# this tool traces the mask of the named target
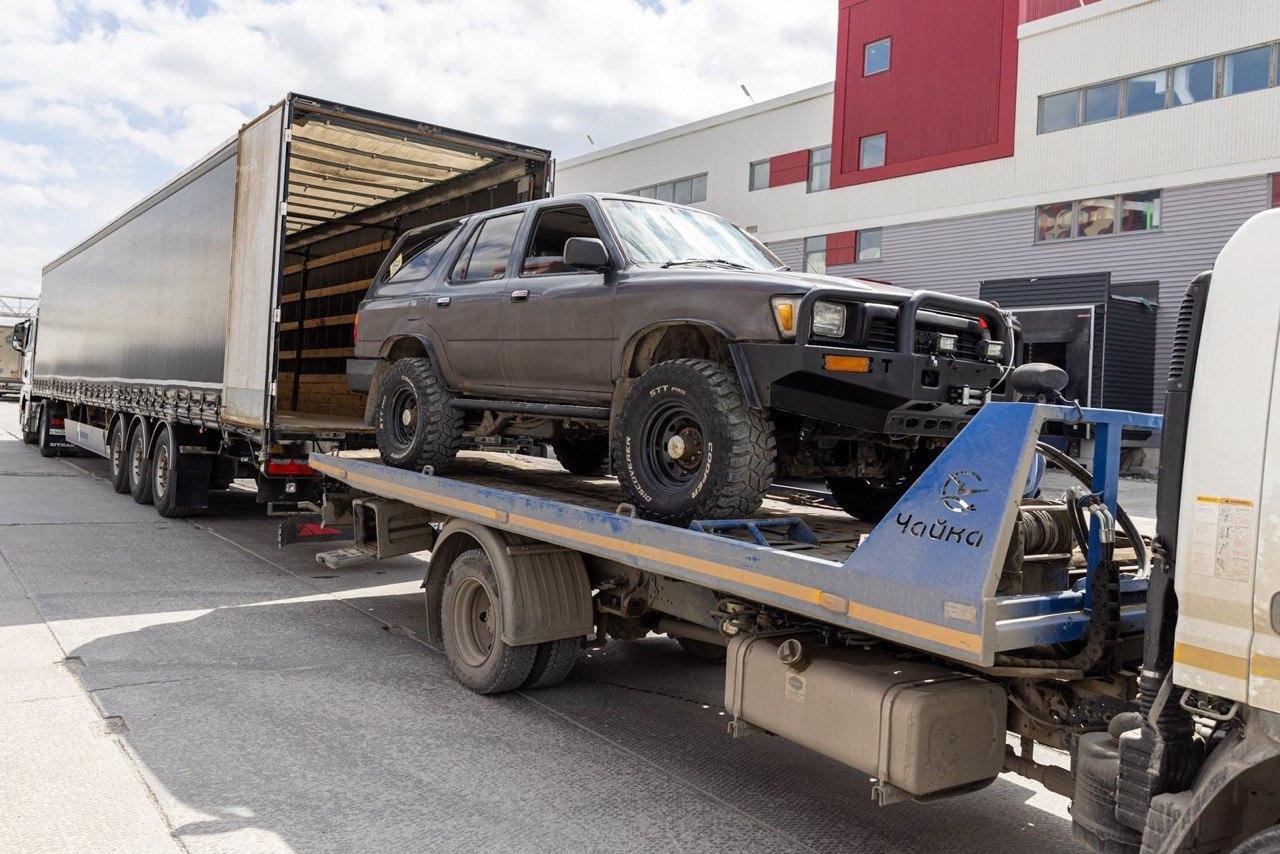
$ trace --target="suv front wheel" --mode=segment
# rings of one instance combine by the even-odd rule
[[[638,378],[625,396],[616,421],[611,464],[625,496],[643,518],[683,525],[695,519],[746,518],[758,509],[775,474],[775,442],[772,422],[765,413],[750,408],[733,372],[722,364],[696,359],[681,359],[655,365]]]
[[[377,444],[383,461],[392,466],[419,471],[430,465],[435,473],[442,472],[453,462],[461,442],[463,427],[463,414],[451,405],[450,397],[430,360],[419,357],[401,358],[393,364],[381,385],[375,423]]]

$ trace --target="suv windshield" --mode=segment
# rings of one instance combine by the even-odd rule
[[[658,203],[612,199],[606,199],[602,203],[630,259],[637,264],[673,265],[702,263],[763,271],[776,270],[784,266],[780,260],[757,241],[724,219],[701,211]]]

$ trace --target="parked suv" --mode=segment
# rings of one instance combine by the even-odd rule
[[[939,293],[913,292],[885,284],[792,272],[762,244],[727,220],[698,209],[627,196],[597,194],[547,198],[412,230],[395,243],[358,310],[355,356],[347,365],[350,387],[368,394],[366,412],[386,464],[444,472],[462,445],[509,441],[550,443],[565,469],[586,474],[613,470],[628,501],[646,518],[679,523],[698,518],[744,518],[755,511],[775,477],[824,478],[841,506],[856,517],[877,521],[998,385],[1013,359],[1012,321],[993,304]]]

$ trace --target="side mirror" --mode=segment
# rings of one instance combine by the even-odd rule
[[[598,238],[570,237],[564,245],[563,258],[565,264],[572,267],[590,269],[601,269],[611,264],[608,252],[603,242]]]
[[[25,347],[25,336],[26,331],[25,327],[21,326],[14,328],[9,338],[9,343],[12,349],[20,353],[24,351]]]

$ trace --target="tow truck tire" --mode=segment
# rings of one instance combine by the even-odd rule
[[[885,481],[851,477],[828,477],[826,482],[834,500],[848,515],[861,521],[873,524],[880,522],[904,494],[912,481],[907,478],[891,481]]]
[[[20,410],[20,424],[22,440],[25,444],[32,445],[37,444],[39,437],[39,428],[31,429],[29,425],[33,422],[30,413],[31,408],[37,406],[29,402],[22,406]]]
[[[160,516],[167,518],[176,518],[185,515],[185,511],[178,503],[178,471],[180,462],[171,427],[163,424],[155,441],[152,454],[151,471],[152,495],[156,509]]]
[[[126,451],[126,425],[123,418],[117,418],[113,423],[108,436],[107,445],[111,486],[117,494],[130,493],[129,474]]]
[[[435,473],[441,473],[453,463],[461,443],[464,422],[462,412],[451,405],[450,397],[430,360],[425,357],[401,358],[393,364],[380,388],[375,420],[377,445],[383,462],[391,466],[418,471],[430,466]]]
[[[443,591],[440,617],[445,654],[457,679],[465,686],[478,694],[495,694],[512,690],[524,684],[531,674],[539,648],[538,644],[511,646],[500,640],[501,602],[499,588],[493,568],[483,549],[474,549],[458,554],[449,568]]]
[[[701,359],[681,359],[658,364],[644,372],[628,390],[616,419],[611,462],[625,498],[642,518],[684,526],[694,519],[747,518],[759,508],[776,471],[774,427],[766,413],[750,408],[733,371],[724,365]]]
[[[576,438],[553,439],[551,443],[557,460],[564,469],[572,474],[584,476],[605,476],[609,471],[609,444],[607,435],[599,435]]]
[[[549,687],[560,684],[568,677],[576,664],[582,647],[581,638],[573,637],[538,644],[532,669],[522,687],[533,689]]]
[[[126,462],[129,473],[129,490],[134,502],[141,504],[149,504],[153,502],[151,467],[151,460],[147,455],[145,431],[140,425],[132,431],[128,445],[128,455]]]

